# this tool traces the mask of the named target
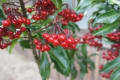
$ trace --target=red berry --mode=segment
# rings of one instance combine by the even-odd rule
[[[32,12],[32,8],[28,8],[27,10],[30,14]]]
[[[11,24],[12,23],[8,20],[4,20],[3,19],[2,24],[4,27],[9,27]]]
[[[19,23],[23,23],[23,19],[21,18],[19,18],[18,21]]]
[[[20,31],[23,32],[27,31],[26,30],[26,28],[25,27],[21,27]]]
[[[38,39],[34,39],[34,44],[38,45],[39,44],[39,40]]]
[[[42,37],[47,40],[49,38],[49,34],[48,33],[44,33],[43,32]]]
[[[43,47],[44,51],[49,51],[50,49],[50,47],[48,45],[44,45]]]
[[[79,18],[82,19],[84,15],[85,14],[81,13],[77,16],[81,17]]]
[[[27,26],[28,25],[32,24],[31,23],[31,22],[28,18],[26,21]]]
[[[100,70],[103,69],[104,65],[100,65],[99,68]]]
[[[42,46],[40,45],[36,45],[36,48],[39,50],[41,50]]]
[[[53,44],[54,46],[58,46],[59,45],[59,41],[57,40],[53,40]]]
[[[54,39],[55,38],[49,37],[48,42],[53,43]]]
[[[71,38],[69,38],[65,41],[69,44],[75,43],[74,42],[72,38]]]
[[[68,44],[66,42],[62,42],[64,43],[61,43],[61,46],[64,48],[68,48]]]
[[[63,34],[59,34],[58,36],[58,40],[61,42],[66,40],[66,36]]]

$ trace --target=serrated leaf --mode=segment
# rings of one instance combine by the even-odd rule
[[[49,78],[50,74],[50,64],[48,60],[47,53],[42,53],[42,56],[40,60],[40,72],[42,79],[43,80],[47,80]]]
[[[119,12],[114,10],[109,10],[111,11],[108,11],[98,16],[97,17],[94,22],[94,24],[99,23],[107,23],[107,24],[115,22],[120,16],[119,14],[120,14]]]
[[[51,59],[54,63],[55,64],[55,68],[61,73],[67,76],[69,75],[70,71],[70,64],[69,59],[65,51],[62,47],[58,47],[56,48],[52,48],[50,52],[49,52]]]
[[[20,42],[20,46],[23,48],[30,48],[30,41],[28,40],[21,40]]]
[[[51,0],[55,5],[56,7],[60,9],[62,6],[62,0]]]
[[[115,69],[111,76],[110,80],[119,80],[120,78],[120,67],[116,68],[118,69]]]
[[[108,64],[105,64],[104,68],[99,72],[107,73],[111,71],[113,69],[119,66],[120,66],[120,57],[119,57],[114,60],[110,62],[106,63]]]
[[[117,21],[111,24],[106,24],[101,28],[98,30],[94,32],[93,31],[93,35],[104,35],[111,32],[119,27],[120,25],[119,21]]]

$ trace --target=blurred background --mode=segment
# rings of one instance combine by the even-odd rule
[[[7,50],[0,50],[0,80],[41,80],[41,78],[39,74],[39,71],[35,62],[33,56],[31,52],[31,50],[24,50],[19,47],[19,43],[15,48],[11,54],[8,53]],[[93,71],[88,71],[90,72],[86,75],[84,80],[104,80],[106,79],[102,79],[99,75],[98,67],[100,63],[100,59],[102,59],[98,56],[94,57],[93,58],[94,62],[95,60],[96,69]],[[89,11],[89,15],[85,15],[84,19],[81,21],[77,23],[81,29],[81,30],[80,34],[77,35],[81,35],[87,32],[87,26],[88,28],[87,24],[90,14],[91,16],[92,11],[96,9],[97,8],[93,8],[93,9]],[[52,65],[51,68],[51,75],[50,80],[70,80],[70,79],[68,76],[67,78],[62,75],[58,74],[56,70],[52,68],[54,67]],[[76,2],[75,1],[77,0],[63,0],[66,2],[70,4],[71,8],[74,8]],[[31,4],[35,3],[35,0],[25,0],[23,1],[27,2],[27,6],[31,5]],[[96,51],[95,50],[94,48],[88,48],[89,55],[90,54],[92,53]],[[80,80],[80,73],[79,73],[77,78],[76,79],[76,80]],[[11,1],[15,2],[14,1],[18,2],[18,0],[9,0],[7,1]],[[79,71],[79,68],[76,69]],[[77,63],[76,66],[77,68]]]

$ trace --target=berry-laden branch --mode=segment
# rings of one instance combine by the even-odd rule
[[[39,57],[37,56],[37,52],[34,44],[33,41],[32,35],[30,30],[28,28],[27,30],[28,34],[28,38],[29,38],[32,50],[34,57],[39,67]],[[24,17],[27,17],[25,5],[23,1],[24,0],[19,0],[20,2],[21,7],[23,14]]]

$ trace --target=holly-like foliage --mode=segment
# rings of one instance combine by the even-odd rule
[[[71,79],[73,80],[77,77],[77,72],[76,68],[74,64],[75,60],[77,60],[80,66],[80,70],[82,75],[81,78],[82,80],[84,75],[88,72],[88,68],[89,69],[93,70],[95,66],[93,62],[87,54],[87,45],[85,44],[80,44],[81,42],[79,36],[78,38],[76,32],[79,32],[80,30],[79,26],[75,22],[81,21],[84,15],[81,12],[77,11],[79,6],[79,4],[76,9],[71,9],[68,4],[61,0],[36,0],[35,4],[28,6],[25,4],[24,0],[19,0],[19,2],[7,2],[7,0],[1,0],[4,2],[1,4],[0,13],[0,49],[3,49],[8,48],[8,51],[11,53],[16,44],[19,43],[22,48],[25,49],[31,49],[33,53],[36,63],[37,63],[43,80],[47,80],[49,78],[50,74],[50,64],[54,64],[55,69],[62,74],[66,76],[70,76],[71,74]],[[101,43],[97,43],[97,46],[102,47]],[[79,54],[81,50],[82,54]],[[79,3],[81,1],[78,1],[78,5]]]
[[[81,38],[80,43],[83,44],[88,44],[90,46],[96,47],[98,51],[102,52],[102,58],[108,61],[107,62],[106,64],[101,63],[99,67],[100,69],[100,75],[105,78],[108,78],[110,80],[120,80],[120,71],[119,66],[120,68],[119,62],[120,56],[119,58],[120,52],[120,22],[119,24],[120,18],[120,1],[118,0],[78,0],[79,3],[77,9],[75,10],[81,11],[86,14],[91,8],[95,8],[95,10],[93,12],[89,21],[89,32],[87,33]]]

